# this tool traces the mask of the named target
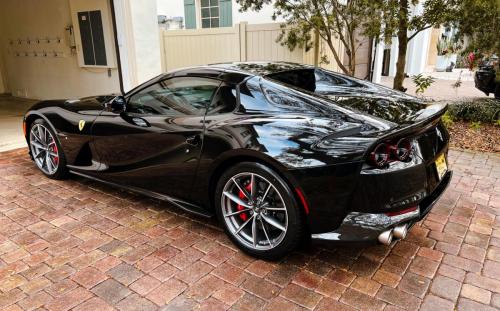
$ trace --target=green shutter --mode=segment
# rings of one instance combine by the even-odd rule
[[[219,6],[220,6],[219,10],[220,18],[220,22],[219,20],[220,27],[229,27],[233,26],[232,19],[232,1],[230,0],[219,0]]]
[[[188,29],[195,29],[196,27],[196,15],[195,0],[184,0],[185,23],[185,28]]]

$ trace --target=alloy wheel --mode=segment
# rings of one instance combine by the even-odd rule
[[[57,171],[59,163],[59,154],[56,142],[53,136],[49,130],[44,126],[40,124],[36,124],[31,128],[30,135],[30,148],[34,159],[36,163],[40,170],[49,175],[53,175]]]
[[[288,218],[287,209],[282,196],[274,185],[264,177],[254,173],[248,172],[244,172],[231,177],[226,183],[223,189],[221,201],[222,212],[225,223],[231,234],[239,241],[248,247],[255,250],[267,250],[272,249],[279,245],[283,240],[286,234],[288,227]]]

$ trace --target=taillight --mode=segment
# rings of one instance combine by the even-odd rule
[[[407,138],[403,138],[398,140],[393,140],[380,143],[376,146],[370,154],[368,162],[371,165],[377,168],[382,168],[386,166],[389,162],[398,161],[403,162],[409,160],[413,151],[412,140]]]
[[[394,158],[400,161],[406,161],[409,157],[411,153],[412,149],[411,143],[408,139],[404,138],[397,142],[397,144],[391,146],[391,153]]]
[[[384,144],[386,143],[382,143],[378,145],[377,145],[370,155],[370,163],[378,168],[382,168],[383,167],[388,163],[390,154],[388,145]]]
[[[396,216],[402,215],[408,213],[415,212],[417,210],[417,206],[413,206],[396,212],[389,212],[385,213],[386,215],[391,217]]]

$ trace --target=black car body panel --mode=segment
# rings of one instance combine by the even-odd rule
[[[430,105],[411,96],[360,80],[308,66],[289,63],[228,63],[181,70],[161,75],[125,94],[126,101],[147,88],[174,78],[195,78],[210,79],[219,83],[213,94],[206,113],[195,115],[188,114],[164,115],[160,113],[144,114],[127,111],[112,111],[109,104],[115,96],[100,96],[73,100],[43,101],[33,106],[24,117],[27,127],[35,118],[42,117],[49,123],[57,134],[72,172],[100,180],[162,199],[167,199],[186,209],[208,216],[213,213],[214,185],[225,168],[240,161],[254,161],[268,165],[285,179],[297,196],[303,194],[307,206],[303,206],[310,232],[314,234],[331,232],[339,228],[349,214],[355,212],[380,214],[402,210],[428,200],[442,183],[438,179],[434,162],[442,153],[446,156],[449,136],[439,120],[447,106],[440,104]],[[382,142],[404,137],[414,140],[414,156],[408,162],[390,162],[386,168],[375,169],[366,164],[373,147]],[[212,113],[211,108],[217,96],[236,103],[234,109],[220,113]],[[230,91],[224,95],[223,88]],[[347,234],[344,239],[353,239]]]
[[[481,66],[476,72],[474,78],[475,83],[475,87],[483,92],[487,95],[491,94],[489,93],[494,93],[496,85],[495,80],[496,73],[494,69],[490,66],[485,66],[487,67]]]
[[[495,96],[495,98],[500,98],[500,82],[498,79],[500,68],[500,64],[497,58],[492,57],[492,58],[480,64],[474,75],[475,87],[483,92],[488,96],[492,92]]]

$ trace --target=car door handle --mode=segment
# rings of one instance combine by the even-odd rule
[[[143,119],[138,117],[134,117],[133,119],[132,117],[132,122],[136,125],[142,127],[148,127],[150,126],[148,122],[147,121]]]
[[[186,143],[193,146],[198,146],[200,144],[201,140],[201,139],[200,135],[196,135],[189,137],[186,139]]]

